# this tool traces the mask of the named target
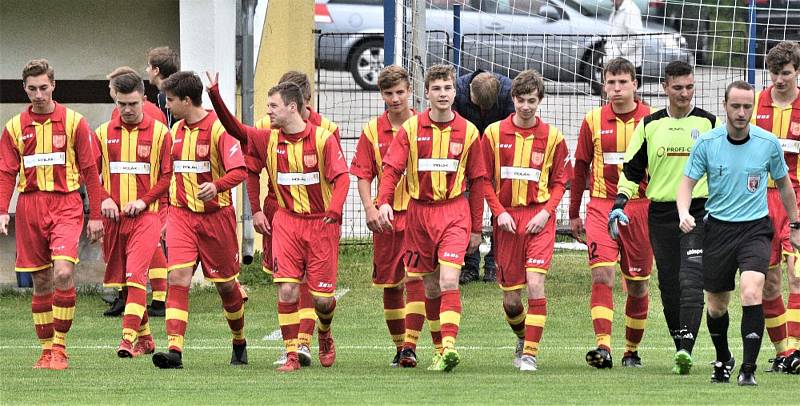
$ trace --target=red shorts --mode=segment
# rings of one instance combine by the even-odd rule
[[[262,270],[268,274],[272,274],[272,264],[273,260],[272,249],[272,234],[268,235],[262,235]],[[279,206],[276,199],[270,198],[268,196],[264,203],[263,212],[266,216],[271,226],[273,225],[273,220]]]
[[[78,192],[67,193],[34,191],[19,194],[15,221],[17,250],[15,268],[16,272],[34,272],[51,267],[53,260],[64,260],[74,263],[78,263],[78,248],[84,220],[82,200]]]
[[[106,266],[104,281],[104,286],[113,287],[134,286],[142,289],[146,289],[148,277],[148,267],[158,248],[160,230],[158,213],[145,212],[133,218],[121,216],[118,222],[104,218],[104,229],[103,250]]]
[[[620,239],[616,241],[611,238],[608,232],[608,217],[615,201],[611,199],[591,198],[587,204],[585,225],[589,258],[590,269],[603,266],[615,266],[619,260],[622,272],[625,278],[631,280],[648,280],[651,274],[653,263],[653,254],[649,236],[648,217],[649,199],[638,199],[630,200],[625,208],[625,212],[629,218],[630,222],[627,226],[620,226]]]
[[[156,237],[158,240],[158,246],[152,257],[149,267],[151,269],[167,269],[167,260],[162,246],[163,242],[160,237],[162,228],[166,223],[167,215],[169,208],[167,205],[161,205],[157,215],[158,217],[158,236]]]
[[[780,265],[783,257],[787,255],[794,255],[794,249],[791,244],[790,239],[789,220],[782,202],[779,189],[774,188],[768,188],[767,199],[769,215],[773,225],[774,234],[772,240],[769,267],[775,267]]]
[[[168,250],[168,269],[193,268],[199,259],[206,279],[212,282],[224,282],[237,278],[239,271],[238,246],[236,228],[235,211],[231,205],[210,213],[196,213],[186,208],[170,207],[167,223],[166,238]]]
[[[529,234],[525,232],[526,225],[544,208],[544,204],[538,204],[533,206],[507,209],[516,224],[516,233],[503,232],[495,225],[493,234],[496,245],[495,258],[497,265],[497,277],[500,287],[504,290],[516,290],[524,288],[527,282],[527,272],[534,272],[546,274],[550,267],[553,254],[556,234],[555,215],[550,217],[543,230],[536,234]]]
[[[323,215],[302,215],[291,213],[285,209],[279,208],[275,215],[272,228],[273,236],[272,244],[273,252],[273,281],[299,283],[305,281],[314,296],[333,296],[335,290],[338,270],[338,253],[341,225],[336,223],[330,224],[323,223]]]
[[[407,270],[408,276],[421,276],[435,271],[439,263],[459,269],[463,266],[464,260],[470,237],[470,215],[469,206],[466,198],[460,197],[445,202],[429,203],[421,203],[412,199],[409,203],[407,214],[405,237],[405,250],[404,259]]]
[[[374,252],[373,257],[373,268],[372,281],[374,286],[381,287],[396,287],[403,283],[405,276],[405,267],[403,263],[403,255],[405,252],[403,244],[406,221],[406,212],[394,212],[393,230],[380,233],[373,233]]]

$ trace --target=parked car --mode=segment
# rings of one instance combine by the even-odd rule
[[[779,43],[786,40],[800,42],[800,0],[756,0],[756,67],[761,68],[763,65],[764,55],[773,47]],[[748,5],[750,1],[745,1]]]
[[[462,67],[467,70],[484,69],[514,77],[521,70],[532,68],[539,70],[545,78],[558,81],[590,81],[594,92],[599,93],[602,61],[610,27],[604,19],[589,18],[561,0],[468,0],[476,3],[463,9],[461,20],[463,36]],[[318,24],[318,67],[325,69],[350,71],[357,84],[364,89],[371,90],[377,89],[377,75],[383,64],[383,0],[317,0]],[[693,63],[693,55],[685,49],[685,43],[680,35],[670,28],[662,27],[646,27],[646,33],[639,38],[644,56],[640,68],[645,81],[658,80],[665,64],[678,59]],[[450,60],[453,14],[451,9],[429,7],[426,14],[426,29],[438,34],[441,39],[429,41],[429,59]],[[472,11],[477,4],[481,6],[481,12]],[[452,2],[433,0],[438,3],[452,4]]]

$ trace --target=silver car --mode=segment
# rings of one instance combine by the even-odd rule
[[[539,70],[547,79],[564,82],[589,81],[594,92],[600,93],[600,73],[611,26],[606,21],[588,17],[561,0],[467,0],[461,18],[462,36],[462,53],[461,68],[465,70],[484,69],[514,77],[519,71],[530,68]],[[322,69],[350,71],[354,79],[362,89],[377,90],[377,74],[383,66],[383,0],[316,0],[316,25],[318,32],[317,66]],[[658,81],[666,64],[678,59],[693,63],[693,56],[685,47],[685,42],[680,34],[669,28],[651,26],[641,35],[633,39],[641,47],[642,61],[637,67],[644,81]],[[426,27],[428,31],[428,63],[453,60],[453,10],[445,7],[454,2],[443,0],[427,0]],[[474,11],[478,5],[482,8],[480,12]]]

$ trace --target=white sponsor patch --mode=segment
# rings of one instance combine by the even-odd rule
[[[786,139],[779,139],[780,144],[782,149],[785,153],[791,153],[796,154],[800,153],[800,141],[796,140]]]
[[[39,166],[65,165],[66,161],[66,156],[64,152],[58,152],[54,153],[49,153],[29,155],[23,157],[23,162],[25,167],[27,168]]]
[[[506,166],[502,166],[500,171],[501,179],[512,179],[519,180],[532,181],[536,182],[540,179],[541,171],[536,169],[530,168],[512,167]]]
[[[173,171],[176,173],[206,173],[211,171],[211,166],[210,161],[174,161],[173,166]]]
[[[457,172],[459,164],[459,161],[455,159],[419,159],[418,164],[418,171],[427,172]]]
[[[145,175],[150,174],[150,170],[151,166],[150,163],[136,162],[110,162],[109,167],[111,174],[143,174]]]
[[[620,152],[610,152],[608,153],[603,153],[603,158],[604,164],[610,164],[608,165],[617,164],[624,164],[624,158],[625,154]]]
[[[280,185],[290,186],[295,185],[310,185],[319,184],[320,180],[320,176],[319,172],[301,173],[280,173],[280,171],[277,175],[277,183]]]

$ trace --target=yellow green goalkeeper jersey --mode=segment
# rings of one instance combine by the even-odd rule
[[[622,173],[618,182],[618,192],[629,198],[636,192],[642,180],[647,180],[646,198],[656,202],[668,202],[676,200],[676,193],[693,145],[700,135],[720,125],[720,121],[712,114],[695,106],[687,116],[680,118],[671,117],[666,107],[644,118],[635,129],[631,140],[626,149]],[[704,198],[708,196],[707,180],[705,176],[699,180],[692,193],[692,198]]]

